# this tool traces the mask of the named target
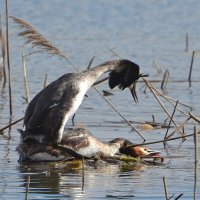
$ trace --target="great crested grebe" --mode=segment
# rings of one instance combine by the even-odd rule
[[[160,153],[157,151],[151,150],[145,147],[140,146],[132,147],[133,143],[126,139],[122,138],[117,138],[109,142],[102,142],[95,137],[91,135],[89,131],[85,129],[81,128],[75,128],[73,129],[65,129],[63,135],[61,142],[58,144],[42,144],[37,141],[33,139],[28,139],[24,142],[21,142],[17,149],[20,155],[19,161],[22,162],[27,161],[36,162],[55,161],[64,160],[79,159],[83,156],[86,158],[109,158],[114,156],[115,154],[120,153],[134,157],[152,156]]]
[[[62,139],[59,144],[42,144],[34,139],[27,139],[21,142],[17,148],[20,156],[19,161],[21,162],[26,161],[41,162],[48,161],[69,160],[79,158],[83,156],[87,158],[92,158],[111,157],[115,155],[119,150],[122,146],[121,145],[121,141],[119,142],[104,143],[99,140],[95,137],[90,134],[90,132],[85,129],[81,128],[69,128],[64,130]]]
[[[80,105],[86,92],[101,75],[107,72],[110,72],[109,81],[109,85],[111,89],[118,85],[122,90],[127,87],[129,88],[135,101],[137,102],[137,97],[135,89],[136,83],[139,78],[147,75],[140,74],[138,65],[128,60],[123,59],[119,60],[108,61],[102,64],[90,69],[84,71],[79,73],[69,73],[62,76],[50,84],[36,95],[29,104],[25,114],[24,123],[24,130],[20,130],[22,136],[22,140],[33,139],[39,143],[48,144],[56,144],[62,142],[63,133],[65,125],[68,120],[76,111]]]

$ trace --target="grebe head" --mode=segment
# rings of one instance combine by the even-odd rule
[[[112,71],[110,72],[109,85],[112,90],[115,86],[119,86],[119,88],[123,90],[128,87],[130,90],[135,102],[137,103],[138,101],[137,95],[135,89],[137,80],[141,77],[145,77],[149,75],[141,74],[140,73],[140,67],[136,64],[129,60],[128,60],[122,59],[124,60],[119,60],[119,62],[118,67],[117,67]]]

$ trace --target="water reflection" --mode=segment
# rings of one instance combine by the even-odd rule
[[[95,194],[95,192],[99,187],[103,187],[108,191],[104,195],[108,197],[121,196],[133,196],[132,192],[128,192],[128,188],[122,192],[122,189],[117,190],[119,184],[116,180],[120,179],[122,183],[126,185],[125,180],[130,179],[129,171],[132,170],[142,171],[146,166],[139,166],[126,170],[118,165],[110,164],[106,164],[99,166],[95,168],[91,166],[86,166],[84,172],[84,182],[83,184],[82,169],[70,169],[63,164],[59,165],[56,163],[49,163],[43,164],[39,164],[19,165],[17,169],[19,170],[20,177],[23,181],[22,187],[26,188],[27,176],[31,176],[29,194],[30,199],[34,194],[45,194],[45,198],[49,198],[53,196],[55,198],[65,197],[69,197],[74,199],[83,198],[83,197],[87,198],[89,193],[91,192]],[[135,175],[139,176],[140,173],[136,172]],[[131,194],[127,195],[127,192]]]

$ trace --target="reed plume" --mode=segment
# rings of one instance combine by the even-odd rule
[[[65,58],[65,55],[56,47],[40,33],[29,23],[24,20],[18,18],[13,16],[10,16],[13,20],[18,26],[18,27],[22,29],[24,31],[19,32],[18,35],[19,36],[23,37],[26,41],[26,44],[31,44],[33,49],[33,47],[37,47],[37,49],[41,51],[45,51],[47,53],[51,55],[57,55]]]

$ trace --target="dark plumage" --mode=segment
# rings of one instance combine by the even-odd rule
[[[89,69],[79,73],[72,73],[66,74],[56,80],[50,84],[36,95],[29,104],[25,114],[24,123],[25,129],[22,135],[24,141],[27,139],[32,138],[36,140],[41,143],[60,143],[62,139],[62,136],[65,125],[68,120],[76,111],[81,103],[84,96],[87,91],[100,76],[106,72],[110,72],[109,85],[111,89],[118,85],[122,89],[129,87],[134,99],[137,103],[137,96],[135,90],[135,85],[137,80],[142,76],[139,72],[139,66],[132,62],[128,60],[112,60],[114,61],[109,61],[102,64],[93,68]]]

